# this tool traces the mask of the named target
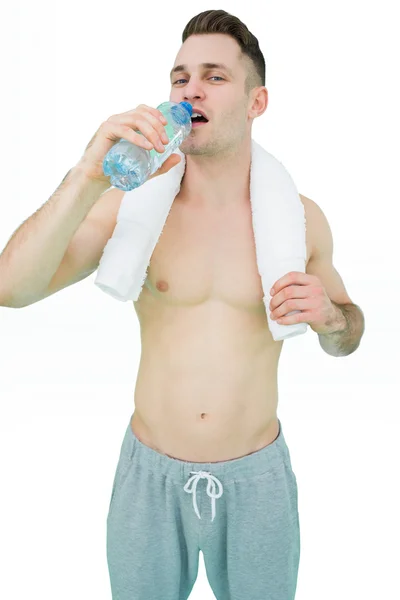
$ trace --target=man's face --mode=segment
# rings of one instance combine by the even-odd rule
[[[196,108],[201,109],[209,120],[206,124],[193,128],[187,139],[181,144],[180,149],[184,154],[213,155],[227,148],[232,150],[239,145],[250,131],[250,122],[247,115],[249,99],[245,92],[245,80],[246,76],[245,63],[240,60],[240,47],[234,39],[224,34],[191,35],[182,46],[176,58],[173,69],[179,65],[185,65],[183,70],[171,73],[171,85],[170,100],[175,102],[188,101]],[[221,63],[227,66],[228,71],[222,67],[205,68],[201,63]]]

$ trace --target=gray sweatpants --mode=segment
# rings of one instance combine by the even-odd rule
[[[125,434],[115,475],[107,520],[107,558],[113,600],[187,600],[197,578],[200,549],[203,553],[208,581],[217,600],[294,600],[300,557],[300,537],[297,484],[279,420],[280,434],[271,444],[242,458],[214,463],[187,462],[164,455],[143,444],[133,433],[130,422]]]

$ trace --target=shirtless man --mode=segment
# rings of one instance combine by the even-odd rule
[[[194,27],[192,22],[171,71],[170,101],[187,101],[209,121],[194,128],[180,147],[188,160],[182,184],[150,262],[147,279],[135,308],[140,323],[142,351],[134,398],[135,409],[125,434],[113,486],[107,523],[107,552],[113,598],[121,600],[187,600],[197,576],[199,551],[203,552],[207,576],[217,600],[292,600],[295,594],[300,553],[300,537],[296,480],[278,416],[277,369],[283,342],[274,342],[268,327],[260,277],[257,270],[249,192],[252,121],[265,112],[268,102],[262,55],[253,37],[242,49],[235,34],[206,30],[213,17],[225,13],[225,23],[237,20],[223,11],[207,11]],[[109,179],[102,173],[102,160],[112,145],[122,137],[146,148],[147,140],[162,152],[165,121],[157,110],[141,104],[136,110],[109,118],[98,130],[80,160],[46,204],[16,231],[0,257],[0,298],[2,306],[25,307],[85,278],[97,268],[105,245],[112,234],[124,191],[110,188]],[[277,283],[270,310],[279,318],[294,310],[302,310],[282,323],[307,322],[318,335],[322,349],[336,357],[350,354],[358,347],[363,330],[363,315],[348,297],[341,278],[332,265],[332,237],[326,218],[317,204],[302,195],[307,221],[307,273],[289,273]],[[171,155],[154,177],[178,164],[179,155]],[[252,43],[254,61],[247,53]]]

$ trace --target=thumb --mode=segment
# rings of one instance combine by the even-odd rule
[[[167,172],[172,168],[178,164],[180,162],[181,158],[178,154],[171,154],[165,161],[158,170],[149,177],[149,179],[163,174]]]

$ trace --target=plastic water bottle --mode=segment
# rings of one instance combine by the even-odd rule
[[[165,131],[169,141],[162,153],[157,152],[154,148],[150,151],[138,146],[122,138],[110,149],[103,161],[103,171],[106,176],[110,176],[110,181],[113,186],[124,191],[130,191],[142,185],[164,162],[184,140],[190,134],[192,127],[191,117],[193,108],[189,102],[167,102],[161,103],[157,108],[164,116],[167,121]]]

